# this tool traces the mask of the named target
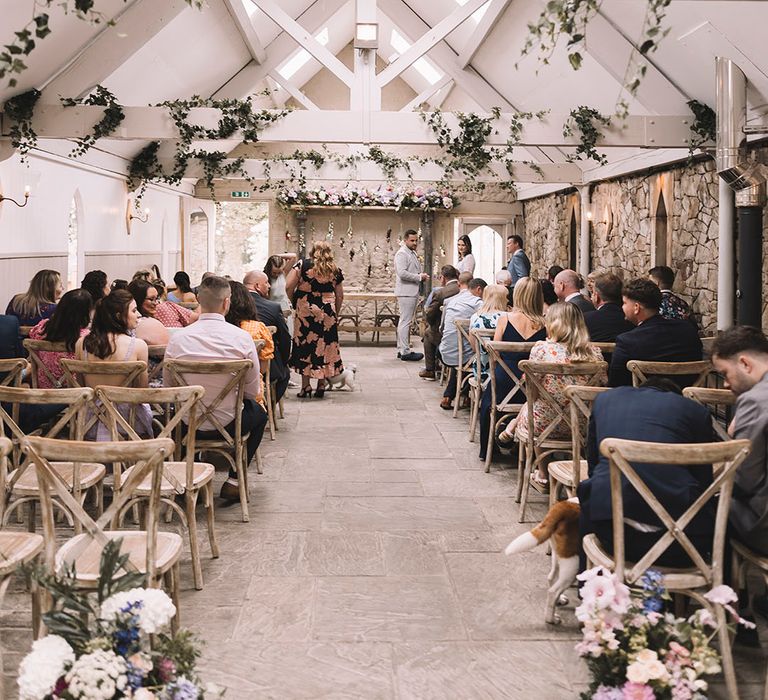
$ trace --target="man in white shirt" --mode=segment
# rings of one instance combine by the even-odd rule
[[[580,275],[573,270],[567,269],[558,273],[555,277],[553,284],[555,293],[559,301],[573,304],[584,313],[595,311],[594,305],[580,291],[583,285]]]
[[[234,434],[236,410],[242,410],[242,434],[249,434],[246,446],[248,465],[254,456],[261,441],[267,421],[267,413],[258,401],[262,394],[262,384],[259,366],[259,361],[254,342],[249,333],[225,321],[225,316],[229,310],[231,293],[229,282],[222,277],[210,276],[201,283],[197,294],[201,313],[197,322],[174,333],[167,344],[165,358],[192,361],[213,361],[250,359],[254,365],[247,372],[244,391],[245,397],[242,407],[235,406],[236,397],[234,390],[213,411],[214,416],[230,434]],[[231,379],[230,374],[188,374],[185,378],[188,383],[202,385],[206,391],[203,402],[212,402]],[[229,501],[239,501],[237,473],[230,469],[229,477],[222,487],[221,497]],[[198,427],[197,436],[202,439],[216,438],[219,434],[211,422],[207,420]],[[168,373],[164,370],[164,385],[169,386],[173,383]]]
[[[424,354],[411,351],[410,342],[410,329],[418,302],[419,284],[429,278],[428,274],[422,271],[422,267],[415,252],[418,242],[418,232],[412,229],[407,229],[403,236],[403,241],[394,258],[395,274],[395,286],[394,293],[398,300],[399,314],[399,320],[397,332],[398,358],[404,361],[420,361]]]

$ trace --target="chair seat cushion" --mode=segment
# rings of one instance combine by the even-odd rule
[[[60,547],[56,555],[56,570],[60,570],[64,563],[75,564],[76,580],[80,585],[95,586],[98,580],[100,560],[103,547],[86,533],[71,538]],[[128,553],[130,562],[142,573],[146,572],[146,550],[148,533],[145,531],[125,530],[116,530],[102,533],[109,539],[113,540],[122,538],[121,553]],[[156,573],[163,574],[179,560],[182,550],[182,539],[178,534],[169,532],[158,532],[156,551]]]
[[[560,460],[551,462],[548,464],[548,470],[551,477],[565,486],[573,487],[573,460]],[[586,460],[580,460],[580,481],[585,480],[588,475],[588,464]]]
[[[82,490],[93,486],[103,479],[106,474],[106,469],[104,465],[96,463],[80,463],[79,485]],[[16,495],[36,495],[39,491],[39,487],[36,470],[33,464],[30,463],[12,489]],[[70,491],[73,487],[73,477],[74,465],[70,462],[50,462],[51,466],[62,478]],[[9,481],[14,478],[18,470],[14,470],[9,476]]]
[[[0,531],[0,576],[11,572],[17,567],[30,561],[40,553],[44,546],[44,538],[38,534],[23,532]]]
[[[186,485],[186,462],[165,462],[163,466],[163,476],[161,484],[161,495],[168,496],[177,493],[174,483],[168,479],[167,474],[183,489],[177,492],[182,494]],[[211,463],[195,462],[193,466],[193,475],[192,486],[199,489],[213,478],[216,469]],[[132,491],[135,496],[149,496],[151,489],[151,473],[148,473],[139,485]],[[128,479],[134,467],[132,466],[123,472],[121,476],[121,483]]]

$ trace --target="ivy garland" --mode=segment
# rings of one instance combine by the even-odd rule
[[[37,102],[42,93],[34,88],[7,100],[3,107],[3,111],[11,121],[11,126],[9,132],[12,146],[19,149],[22,162],[26,162],[27,153],[37,144],[37,135],[32,126],[32,119]]]
[[[110,26],[114,25],[114,21],[107,19],[105,15],[95,9],[95,0],[34,0],[32,18],[21,30],[14,32],[14,39],[8,44],[3,45],[0,51],[0,79],[10,76],[7,87],[15,87],[18,81],[17,76],[27,69],[25,58],[37,47],[37,41],[46,38],[52,31],[49,24],[50,18],[48,11],[54,3],[63,9],[66,14],[73,14],[79,19],[94,24],[106,24]],[[202,8],[204,0],[185,0],[190,6],[198,9]]]
[[[686,103],[694,115],[694,123],[690,126],[692,134],[689,144],[689,153],[691,155],[705,143],[712,141],[716,141],[717,134],[716,129],[716,114],[714,110],[707,105],[696,100],[691,100]]]
[[[603,115],[593,108],[585,106],[581,106],[569,112],[569,118],[563,126],[563,136],[568,137],[573,135],[576,128],[580,134],[580,141],[575,152],[568,157],[568,161],[591,159],[602,165],[608,163],[605,154],[600,153],[594,148],[601,133],[595,124],[610,125],[610,118]]]
[[[75,158],[84,156],[97,140],[111,135],[124,120],[125,114],[123,109],[112,92],[98,84],[93,93],[83,100],[77,100],[70,98],[60,98],[63,106],[71,106],[84,105],[105,107],[103,117],[95,126],[91,133],[77,140],[76,146],[69,156]]]

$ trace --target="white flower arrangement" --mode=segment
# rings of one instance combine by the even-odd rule
[[[382,187],[374,190],[348,185],[341,189],[333,187],[286,188],[277,192],[276,200],[282,207],[339,206],[357,209],[371,206],[382,207],[391,207],[397,210],[436,210],[449,211],[459,204],[457,197],[447,188],[438,189],[431,187],[395,188],[391,186]]]
[[[132,603],[136,604],[139,628],[146,634],[155,634],[167,626],[176,613],[176,608],[169,596],[163,590],[152,588],[135,588],[130,590],[114,594],[102,603],[100,613],[101,620],[110,621],[114,620],[125,610],[126,606]]]
[[[125,659],[111,650],[99,650],[83,655],[75,661],[65,678],[68,685],[67,692],[72,698],[81,698],[85,700],[110,700],[115,697],[117,693],[126,690],[128,683],[127,674],[128,668]]]
[[[31,652],[23,659],[19,668],[18,684],[20,700],[36,700],[44,697],[52,692],[58,679],[63,675],[65,670],[75,661],[75,652],[65,639],[57,635],[50,635],[37,640],[33,643]]]

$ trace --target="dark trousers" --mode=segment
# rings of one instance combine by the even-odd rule
[[[247,464],[249,464],[255,455],[263,436],[268,419],[267,413],[263,407],[252,399],[244,399],[242,414],[242,424],[241,428],[242,434],[249,434],[246,444]],[[198,430],[195,436],[199,439],[216,439],[220,437],[218,431],[202,431]],[[234,420],[224,428],[234,438],[235,430],[235,422]],[[229,478],[237,479],[237,473],[230,467]]]
[[[428,371],[435,371],[438,346],[429,335],[425,335],[423,339],[423,345],[425,360],[425,369]]]
[[[449,372],[447,384],[443,396],[453,400],[456,394],[457,380],[457,367],[449,367]],[[469,386],[468,382],[463,382],[461,389],[461,396],[467,396],[469,392]]]
[[[275,402],[279,402],[287,390],[290,378],[290,373],[286,372],[286,377],[276,380],[274,384],[274,398]]]

